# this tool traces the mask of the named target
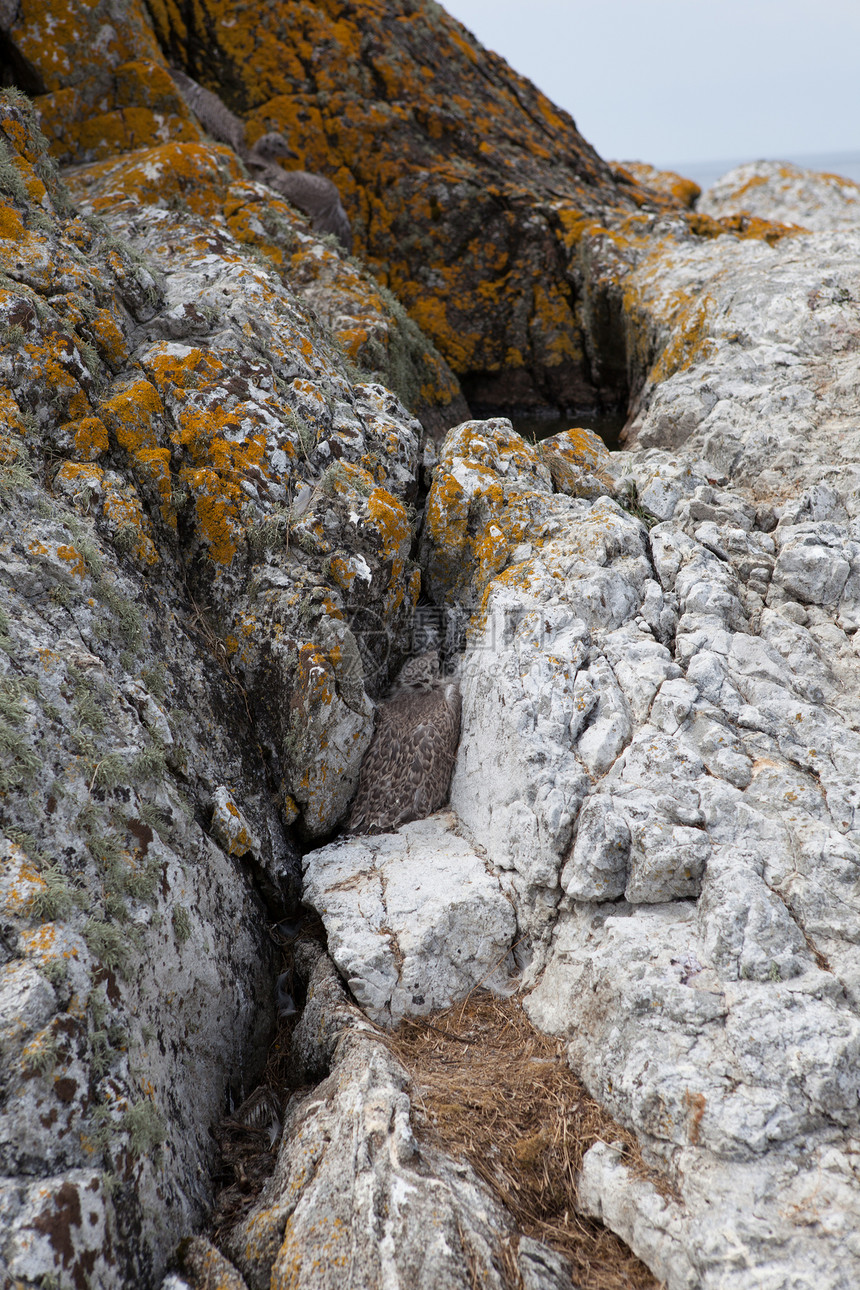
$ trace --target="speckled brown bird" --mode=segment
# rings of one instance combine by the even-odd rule
[[[354,834],[375,834],[394,831],[401,825],[430,815],[447,802],[460,731],[461,698],[457,681],[440,676],[438,653],[434,649],[411,660],[404,666],[379,710],[373,737],[362,763],[358,788],[348,818],[347,831]]]

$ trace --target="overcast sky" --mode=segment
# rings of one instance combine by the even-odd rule
[[[640,159],[656,164],[765,157],[779,159],[826,152],[860,152],[860,0],[648,0],[443,0],[444,6],[477,36],[572,114],[580,131],[606,159]]]

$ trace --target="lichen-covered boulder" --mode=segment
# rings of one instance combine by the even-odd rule
[[[837,228],[856,229],[860,224],[860,185],[844,176],[812,171],[785,162],[759,161],[746,164],[729,171],[707,190],[696,204],[697,210],[717,218],[747,212],[758,218],[796,225],[818,232]]]
[[[422,429],[389,391],[374,382],[354,383],[343,352],[308,315],[272,260],[258,259],[224,227],[127,198],[95,215],[79,212],[57,177],[28,104],[13,92],[0,103],[0,405],[3,411],[0,444],[0,792],[3,821],[0,1017],[4,1097],[0,1126],[0,1258],[17,1284],[157,1285],[178,1240],[199,1225],[210,1201],[211,1124],[257,1081],[274,1021],[275,952],[267,928],[299,898],[300,872],[289,824],[324,833],[345,809],[372,722],[372,694],[385,685],[391,650],[404,650],[419,580],[410,558]],[[198,174],[235,176],[226,150],[186,144]]]

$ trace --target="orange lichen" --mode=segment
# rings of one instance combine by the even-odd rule
[[[24,233],[23,219],[19,211],[9,205],[0,205],[0,239],[17,241],[23,237]]]
[[[62,427],[60,431],[67,431],[72,435],[78,456],[83,461],[91,461],[96,459],[109,448],[109,441],[107,429],[103,421],[96,417],[89,417]]]
[[[136,457],[144,449],[156,448],[158,442],[155,425],[165,412],[157,390],[148,380],[140,379],[127,385],[123,389],[101,404],[100,411],[108,427],[114,434],[120,446]]]
[[[65,544],[61,544],[56,549],[57,555],[60,559],[69,564],[73,573],[82,580],[86,575],[86,564],[83,555],[75,548]]]

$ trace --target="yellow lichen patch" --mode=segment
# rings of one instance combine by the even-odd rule
[[[399,562],[398,573],[402,570],[404,544],[407,552],[411,539],[411,531],[407,512],[403,504],[387,490],[375,487],[367,501],[367,515],[382,539],[382,550],[385,558],[395,558],[395,563]]]
[[[56,551],[58,558],[68,564],[73,574],[83,580],[86,575],[86,564],[83,556],[75,547],[65,544],[57,545]]]
[[[732,234],[742,239],[751,239],[762,240],[771,246],[786,236],[793,236],[806,231],[799,226],[782,224],[757,217],[743,211],[716,219],[703,213],[693,212],[686,214],[685,218],[690,229],[697,237],[712,238],[727,234]]]
[[[20,434],[25,433],[26,428],[21,416],[20,408],[13,394],[6,388],[0,386],[0,424]],[[6,440],[4,436],[2,459],[7,460],[5,448]],[[14,454],[17,455],[17,448]]]
[[[93,496],[101,492],[104,471],[99,466],[68,461],[63,463],[54,476],[54,489],[69,497],[75,502],[81,504],[84,510],[88,510]]]
[[[611,491],[615,483],[608,469],[610,461],[609,453],[600,437],[587,428],[573,428],[543,441],[538,445],[543,460],[549,467],[555,490],[573,496],[593,496],[594,484]]]
[[[47,889],[46,883],[25,852],[15,843],[7,843],[9,852],[4,862],[4,871],[0,877],[0,907],[6,915],[21,916],[27,912],[34,897]]]
[[[96,417],[87,417],[60,427],[60,431],[70,434],[73,439],[77,455],[81,461],[87,462],[95,460],[109,448],[109,439],[107,429],[103,421]]]
[[[173,489],[170,468],[170,450],[166,448],[140,449],[135,455],[135,473],[141,484],[152,483],[157,490],[161,500],[161,517],[170,528],[177,529],[177,518],[173,503]]]
[[[696,200],[701,194],[701,188],[694,182],[672,171],[660,170],[642,162],[628,162],[621,166],[614,166],[614,172],[617,177],[642,186],[649,191],[650,195],[669,202],[674,206],[690,210]]]
[[[32,957],[44,960],[56,957],[57,927],[52,923],[43,923],[38,928],[22,930],[19,934],[19,950],[25,957]]]
[[[85,178],[95,191],[89,200],[95,210],[106,209],[132,200],[144,205],[164,205],[172,199],[181,199],[194,212],[204,216],[212,212],[213,202],[220,204],[231,184],[243,179],[238,161],[231,149],[220,145],[191,142],[176,142],[132,152],[118,161],[114,159],[94,164],[77,176],[72,188],[80,192]]]
[[[180,479],[188,484],[193,494],[198,533],[207,546],[209,558],[217,564],[229,565],[236,553],[242,532],[238,520],[238,509],[234,501],[224,495],[223,482],[217,472],[208,468],[196,469],[183,467],[180,471]]]
[[[117,367],[128,358],[128,352],[123,333],[110,311],[106,309],[96,309],[90,321],[90,326],[97,345],[110,367]]]
[[[103,516],[110,522],[117,539],[137,563],[143,566],[153,566],[159,562],[159,555],[151,536],[151,525],[142,508],[140,501],[130,486],[119,488],[106,483],[103,500]]]
[[[19,241],[24,235],[23,219],[19,211],[12,206],[0,205],[0,239],[15,241]]]
[[[671,338],[659,356],[649,376],[655,384],[666,380],[677,372],[689,369],[694,362],[703,360],[715,352],[715,344],[708,334],[715,307],[712,298],[707,295],[693,297],[679,291],[672,297],[668,313],[671,320]]]
[[[437,549],[449,553],[454,560],[465,544],[469,509],[466,493],[454,475],[439,467],[436,472],[428,501],[426,520],[427,531]]]
[[[101,404],[100,411],[108,427],[114,434],[120,446],[136,457],[142,450],[156,448],[158,444],[155,426],[165,411],[157,389],[148,381],[141,379],[133,382],[112,397]]]

